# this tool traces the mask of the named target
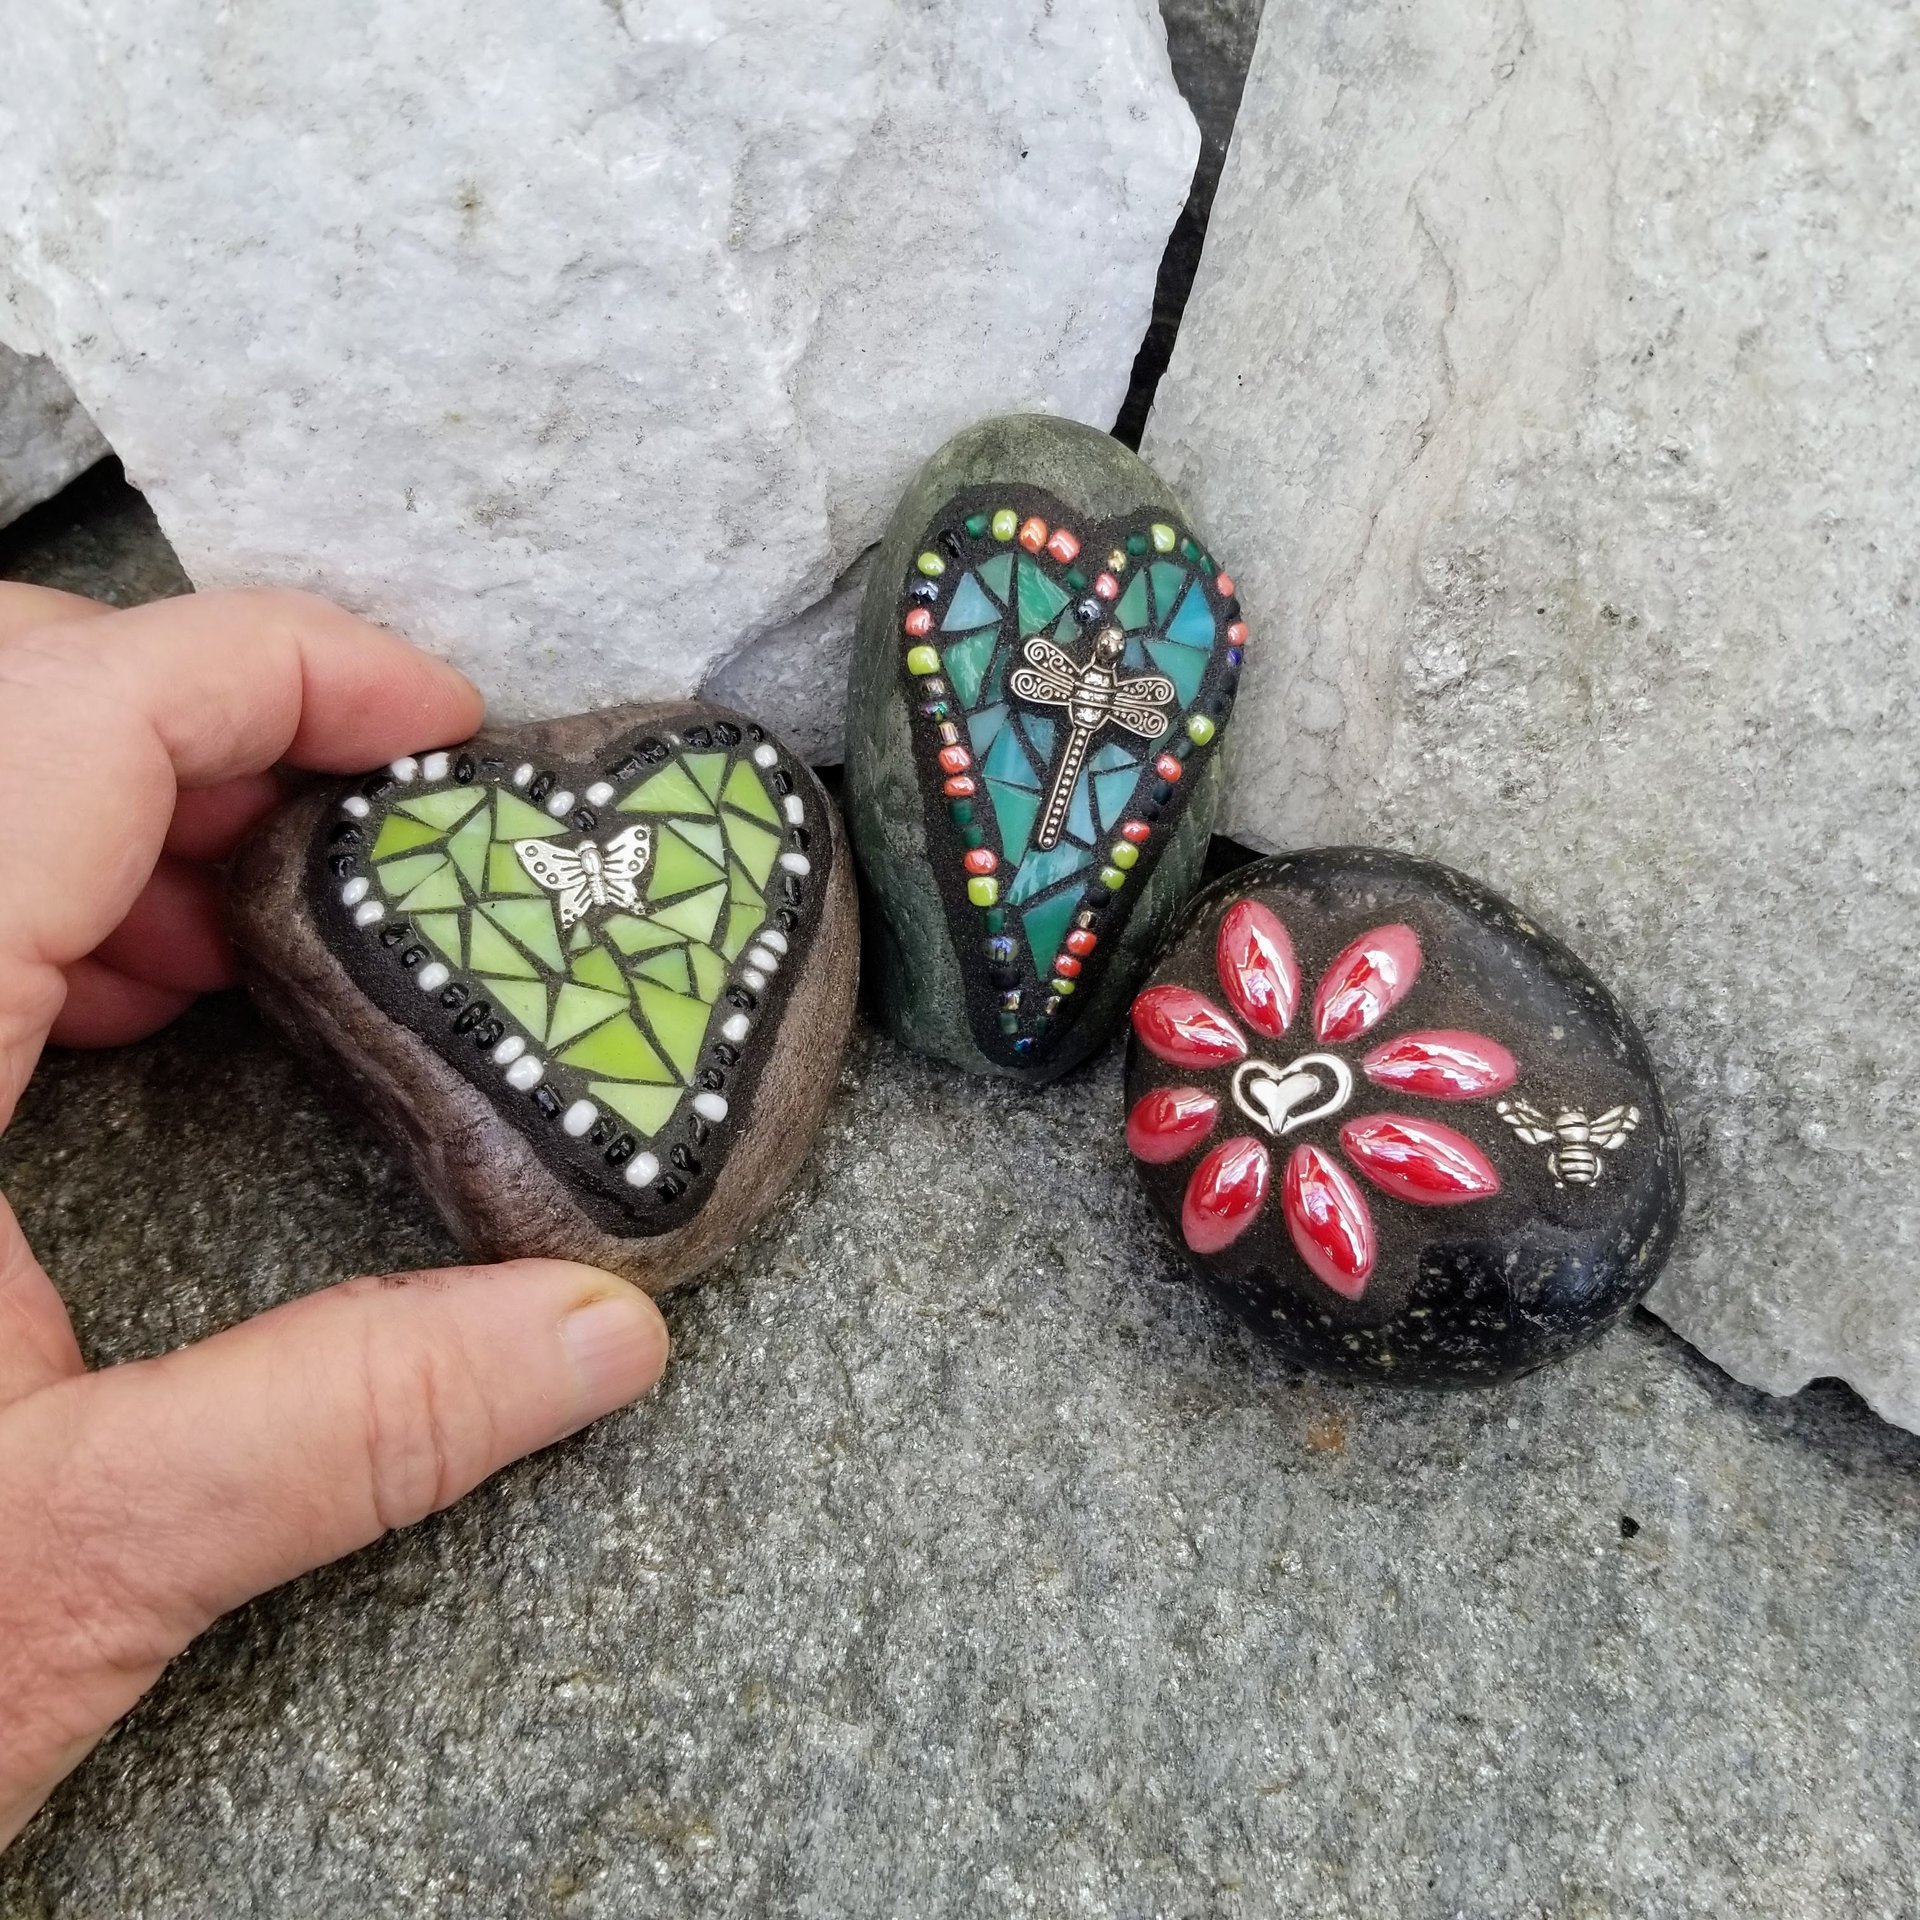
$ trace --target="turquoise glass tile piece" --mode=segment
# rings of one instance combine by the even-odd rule
[[[1131,752],[1116,742],[1111,741],[1094,749],[1087,762],[1088,770],[1096,774],[1114,770],[1124,767],[1130,770],[1137,768],[1139,757],[1138,752]]]
[[[1111,830],[1122,816],[1135,789],[1138,777],[1138,765],[1130,765],[1123,769],[1106,771],[1092,775],[1095,806],[1103,833]]]
[[[1027,846],[1039,804],[1038,790],[1017,787],[990,778],[987,783],[1000,835],[1003,855],[1009,860],[1019,861]]]
[[[1022,713],[1019,717],[1019,725],[1024,731],[1029,746],[1038,765],[1045,767],[1052,759],[1057,730],[1055,722],[1049,717],[1032,713]]]
[[[1028,911],[1022,916],[1024,929],[1036,970],[1044,977],[1062,946],[1080,895],[1077,889],[1068,889]]]
[[[1214,643],[1216,627],[1214,614],[1208,605],[1203,587],[1196,580],[1188,589],[1166,631],[1165,638],[1170,641],[1200,648],[1211,648]]]
[[[943,648],[942,658],[946,671],[964,705],[971,707],[978,701],[982,678],[992,653],[997,636],[997,628],[988,628]]]
[[[942,622],[942,632],[965,632],[984,627],[997,626],[1002,610],[988,595],[976,577],[970,573],[962,581]]]
[[[1067,835],[1090,845],[1096,833],[1092,815],[1090,790],[1091,777],[1084,769],[1077,780],[1068,812],[1064,830]]]
[[[988,590],[1004,605],[1010,598],[1014,555],[1010,550],[997,555],[982,564],[977,570],[978,577]]]
[[[1147,650],[1157,668],[1172,681],[1183,706],[1191,704],[1204,677],[1208,656],[1199,649],[1166,641],[1148,641]]]
[[[1009,726],[1001,728],[981,765],[984,774],[990,779],[999,779],[1038,791],[1040,781],[1019,741],[1017,728]]]
[[[1132,671],[1150,671],[1150,663],[1145,652],[1141,635],[1133,634],[1128,636],[1121,663],[1124,669]]]
[[[1116,605],[1115,620],[1125,630],[1132,631],[1147,628],[1151,623],[1151,613],[1149,608],[1147,574],[1143,571],[1136,574]]]
[[[1007,719],[1007,708],[1002,704],[982,708],[968,716],[967,724],[971,748],[976,758],[984,756],[999,734]]]
[[[1093,857],[1089,851],[1064,840],[1051,850],[1030,852],[1020,864],[1005,898],[1009,904],[1019,906],[1091,867]]]

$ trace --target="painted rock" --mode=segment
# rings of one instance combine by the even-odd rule
[[[657,1292],[720,1256],[772,1202],[801,1164],[835,1083],[850,1027],[858,963],[855,893],[835,811],[809,770],[757,723],[709,707],[634,707],[552,721],[401,761],[360,780],[308,793],[276,814],[243,848],[231,877],[230,919],[251,989],[270,1017],[358,1105],[431,1195],[473,1257],[567,1256],[605,1267]]]
[[[1678,1145],[1641,1036],[1587,966],[1508,903],[1452,869],[1382,851],[1339,848],[1258,861],[1208,888],[1132,1008],[1126,1141],[1143,1180],[1203,1277],[1250,1323],[1303,1363],[1345,1374],[1439,1386],[1493,1381],[1526,1371],[1594,1337],[1647,1291],[1673,1243],[1683,1196]]]
[[[1137,980],[1199,874],[1216,808],[1215,750],[1231,708],[1247,634],[1233,589],[1175,496],[1138,458],[1107,435],[1058,418],[1018,416],[986,421],[947,443],[917,476],[879,546],[864,601],[849,694],[846,801],[866,888],[870,964],[880,1014],[905,1043],[970,1069],[1043,1082],[1083,1059],[1120,1025]]]

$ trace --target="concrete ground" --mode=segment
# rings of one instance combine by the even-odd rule
[[[862,1030],[809,1173],[739,1255],[668,1305],[677,1358],[650,1402],[505,1475],[451,1512],[244,1609],[190,1651],[0,1862],[0,1916],[943,1915],[1314,1916],[1910,1915],[1919,1909],[1920,1439],[1882,1424],[1839,1387],[1778,1402],[1734,1385],[1644,1315],[1568,1365],[1486,1394],[1405,1396],[1302,1377],[1259,1350],[1196,1297],[1124,1163],[1115,1056],[1037,1096],[962,1080]],[[355,1272],[444,1261],[452,1250],[416,1195],[234,999],[123,1053],[49,1057],[0,1148],[0,1176],[99,1364],[153,1353]],[[181,584],[138,501],[100,478],[0,538],[0,571],[129,600]]]

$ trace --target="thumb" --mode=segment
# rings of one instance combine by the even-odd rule
[[[354,1280],[275,1310],[186,1350],[47,1385],[0,1415],[0,1841],[192,1638],[221,1613],[291,1577],[448,1505],[506,1462],[548,1445],[649,1390],[664,1368],[669,1340],[659,1312],[645,1294],[597,1270],[554,1260]]]

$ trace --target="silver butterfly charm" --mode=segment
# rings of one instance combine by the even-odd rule
[[[641,905],[637,884],[650,862],[652,829],[635,823],[610,839],[603,848],[589,839],[570,849],[536,838],[513,842],[515,853],[527,874],[542,888],[556,896],[563,931],[597,907],[636,911]]]

